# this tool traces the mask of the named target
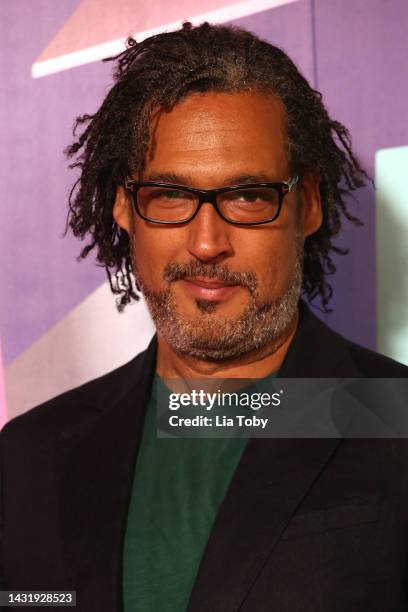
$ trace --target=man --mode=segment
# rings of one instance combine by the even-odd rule
[[[40,406],[8,424],[2,434],[2,545],[3,589],[76,589],[78,610],[221,611],[317,611],[406,610],[405,590],[408,452],[404,440],[276,439],[157,439],[154,389],[166,379],[372,377],[406,377],[406,367],[345,340],[318,320],[299,297],[302,289],[309,300],[319,295],[326,309],[332,293],[324,275],[335,270],[331,257],[343,217],[358,222],[347,210],[345,194],[363,184],[365,176],[352,152],[346,128],[329,117],[321,101],[283,52],[244,31],[226,27],[185,24],[179,32],[155,36],[138,45],[134,41],[118,59],[116,82],[97,114],[79,119],[89,125],[68,151],[82,171],[70,202],[70,227],[79,238],[91,237],[81,256],[96,248],[99,261],[105,265],[120,308],[143,292],[158,333],[146,351],[119,369]]]

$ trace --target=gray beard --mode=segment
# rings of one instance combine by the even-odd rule
[[[303,254],[298,244],[296,260],[290,284],[284,293],[274,301],[261,300],[257,288],[256,276],[251,273],[233,273],[222,265],[193,262],[186,264],[169,263],[166,267],[164,273],[165,280],[170,283],[191,276],[214,278],[240,284],[248,288],[250,295],[250,301],[241,314],[233,318],[218,317],[213,315],[218,305],[216,301],[196,300],[196,306],[203,316],[191,317],[182,315],[178,312],[177,305],[170,291],[170,287],[161,292],[154,292],[148,289],[137,275],[137,283],[146,300],[147,305],[158,332],[175,352],[202,360],[217,362],[231,359],[246,354],[256,352],[270,344],[271,352],[276,351],[289,334],[298,306],[302,283],[302,266]]]

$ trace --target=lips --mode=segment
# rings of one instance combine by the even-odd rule
[[[239,288],[240,285],[228,283],[228,281],[223,281],[199,277],[194,277],[190,278],[187,278],[182,281],[187,290],[194,298],[215,301],[219,301],[226,298]]]
[[[193,278],[189,278],[185,279],[186,281],[207,289],[215,289],[223,287],[235,286],[233,284],[223,281],[219,281],[206,278],[195,277]]]

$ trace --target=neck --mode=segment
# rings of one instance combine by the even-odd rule
[[[256,351],[225,361],[207,361],[176,353],[163,337],[158,334],[158,349],[156,371],[160,377],[169,379],[176,378],[186,379],[203,378],[263,378],[276,371],[281,367],[296,330],[299,316],[297,311],[285,335],[276,342]]]

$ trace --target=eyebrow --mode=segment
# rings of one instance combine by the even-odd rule
[[[277,179],[266,173],[247,174],[234,175],[226,178],[221,186],[225,186],[237,184],[245,184],[263,182],[281,182],[288,179],[287,178]],[[177,174],[172,172],[159,173],[153,172],[142,177],[142,181],[150,181],[176,184],[191,187],[193,182],[190,175]]]

